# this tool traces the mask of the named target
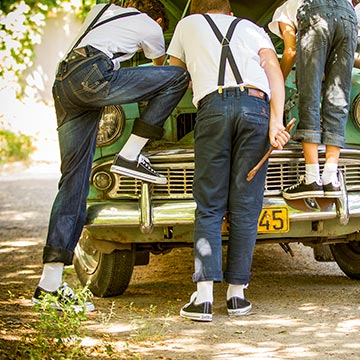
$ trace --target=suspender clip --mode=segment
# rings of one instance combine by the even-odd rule
[[[245,87],[243,85],[239,85],[239,87],[242,93],[245,89]]]
[[[218,87],[218,93],[221,94],[223,93],[223,88],[222,87]]]

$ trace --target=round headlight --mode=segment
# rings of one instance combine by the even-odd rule
[[[101,147],[109,145],[116,141],[121,135],[124,127],[125,121],[125,115],[123,110],[121,106],[106,106],[103,111],[102,116],[100,120],[97,138],[97,147]]]
[[[94,174],[92,180],[93,185],[99,190],[102,191],[106,190],[110,188],[112,184],[112,178],[110,174],[104,171],[99,171]]]
[[[353,119],[356,126],[360,129],[360,93],[359,96],[358,94],[353,102],[352,109]]]

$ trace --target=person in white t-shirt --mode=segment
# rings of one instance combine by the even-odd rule
[[[338,163],[341,149],[344,145],[345,139],[345,127],[348,115],[350,100],[351,77],[352,73],[357,34],[357,19],[351,0],[288,0],[274,12],[272,21],[269,25],[269,29],[284,40],[284,51],[281,61],[281,67],[285,80],[296,61],[296,80],[299,97],[299,121],[294,139],[302,142],[305,161],[305,177],[298,183],[282,191],[283,197],[290,200],[311,197],[322,197],[333,198],[340,197],[342,193],[338,176]],[[318,144],[326,144],[326,151],[324,169],[320,177],[320,168],[318,156]]]
[[[94,307],[90,301],[80,305],[76,300],[71,289],[61,281],[64,265],[71,265],[75,249],[86,219],[86,200],[89,190],[89,180],[96,143],[99,122],[104,106],[147,101],[147,106],[140,118],[136,119],[130,137],[116,158],[111,170],[150,182],[166,184],[166,179],[153,170],[148,160],[140,153],[149,138],[160,139],[163,133],[163,124],[180,100],[188,87],[189,78],[186,70],[176,66],[161,66],[165,58],[165,49],[163,31],[167,29],[169,22],[164,6],[157,0],[125,0],[125,7],[118,6],[115,0],[110,5],[101,4],[95,5],[86,19],[84,25],[67,55],[59,64],[53,88],[53,94],[57,118],[62,174],[59,184],[59,189],[51,211],[47,240],[43,252],[43,273],[33,296],[32,303],[38,303],[42,295],[49,293],[58,297],[58,302],[52,304],[61,310],[60,303],[73,305],[78,310],[92,311]],[[130,58],[138,51],[143,51],[145,56],[158,66],[121,67],[121,62]]]
[[[358,30],[357,45],[355,54],[354,67],[359,68],[360,68],[360,4],[358,0],[357,1],[353,1],[353,3],[355,7],[355,11],[358,23]]]
[[[263,29],[248,20],[235,18],[232,14],[228,0],[215,0],[211,1],[193,0],[191,4],[190,15],[179,21],[168,49],[170,64],[179,65],[187,69],[191,76],[193,91],[193,103],[198,108],[194,133],[195,161],[195,171],[193,185],[193,193],[196,204],[194,235],[194,270],[193,279],[197,288],[186,305],[180,310],[180,315],[193,320],[212,321],[213,283],[222,281],[222,224],[227,208],[229,217],[229,236],[226,267],[223,279],[229,284],[226,297],[229,315],[244,315],[251,310],[252,304],[244,297],[244,290],[249,282],[253,252],[257,236],[257,224],[262,205],[267,162],[251,181],[247,181],[247,174],[258,162],[269,147],[269,143],[277,149],[282,149],[290,137],[283,125],[284,83],[276,53],[270,39]]]

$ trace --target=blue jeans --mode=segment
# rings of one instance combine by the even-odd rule
[[[107,105],[116,105],[144,101],[148,101],[148,105],[142,116],[142,121],[147,124],[143,134],[138,131],[139,136],[151,137],[151,129],[154,128],[154,133],[158,134],[157,128],[162,127],[164,123],[184,94],[188,86],[189,79],[187,71],[181,67],[169,66],[151,66],[123,68],[114,71],[112,62],[106,55],[91,47],[89,47],[90,57],[60,67],[53,86],[53,92],[58,124],[58,132],[61,160],[61,177],[59,183],[59,189],[51,211],[48,234],[43,254],[43,262],[62,262],[66,265],[72,264],[73,253],[79,239],[86,217],[86,201],[89,190],[89,180],[96,143],[98,125],[103,107]]]
[[[354,9],[347,0],[304,0],[303,5],[298,9],[297,16],[298,20],[296,68],[297,76],[297,86],[299,94],[299,123],[294,138],[299,141],[343,147],[345,140],[345,127],[348,115],[349,107],[352,71],[357,38],[357,21]]]
[[[193,186],[193,192],[196,203],[194,238],[194,253],[195,271],[193,275],[193,282],[212,280],[218,282],[222,281],[222,226],[223,218],[227,209],[229,210],[229,221],[230,227],[226,267],[224,277],[227,282],[233,284],[245,284],[249,282],[251,270],[252,258],[257,236],[257,224],[263,201],[264,186],[267,168],[266,162],[250,182],[246,180],[248,172],[257,164],[269,147],[268,130],[269,114],[270,110],[268,100],[250,96],[236,88],[223,89],[223,94],[214,92],[206,96],[200,101],[195,126],[195,172]]]

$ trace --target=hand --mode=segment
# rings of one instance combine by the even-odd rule
[[[282,150],[283,148],[290,139],[290,132],[295,123],[296,118],[293,118],[287,125],[285,128],[282,124],[279,124],[279,122],[274,122],[270,121],[270,126],[269,133],[270,143],[273,147],[274,149],[278,150]]]

